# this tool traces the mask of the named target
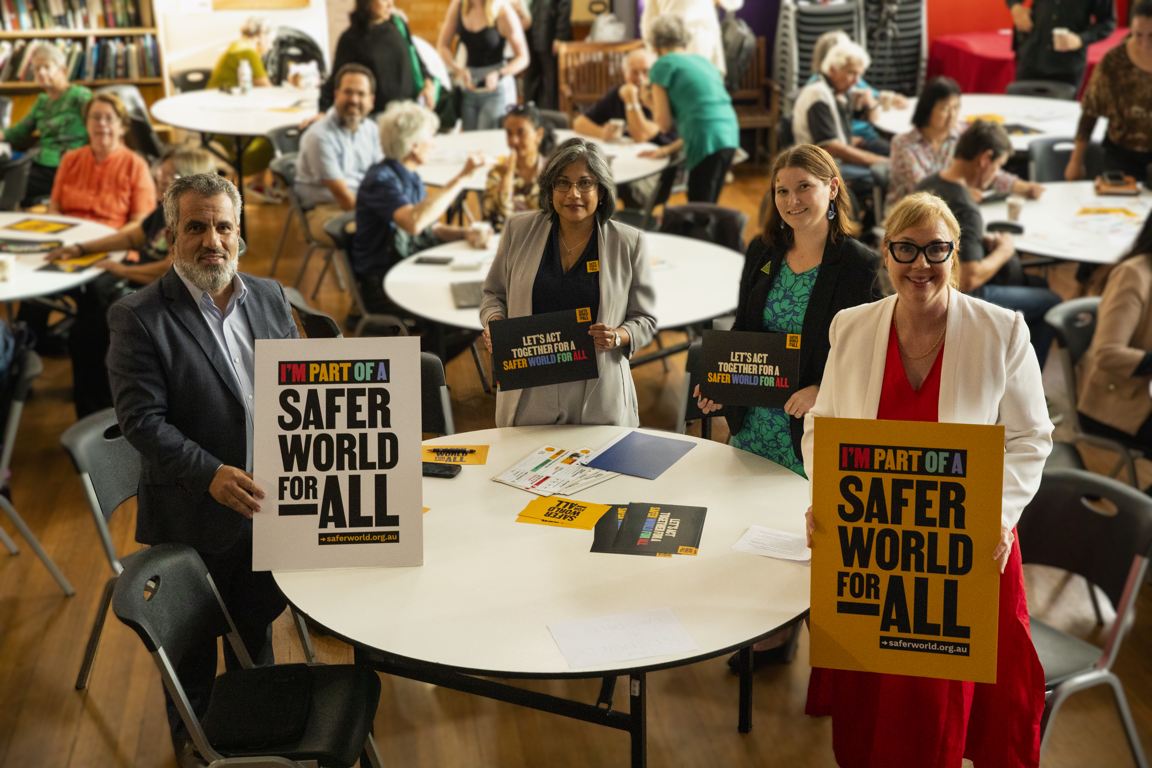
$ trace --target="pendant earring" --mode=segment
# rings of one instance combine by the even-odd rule
[[[830,220],[834,219],[836,215],[834,200],[830,200],[828,212],[827,217]]]

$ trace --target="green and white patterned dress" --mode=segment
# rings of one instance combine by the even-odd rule
[[[781,408],[765,408],[757,407],[748,409],[741,430],[732,437],[733,446],[758,454],[804,477],[803,463],[796,458],[791,435],[790,416]],[[762,329],[766,332],[798,334],[802,333],[804,319],[813,288],[820,269],[819,265],[799,275],[791,270],[786,260],[782,260],[779,274],[767,297],[764,308]]]

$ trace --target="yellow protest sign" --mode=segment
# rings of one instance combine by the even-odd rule
[[[537,498],[528,504],[519,514],[516,522],[521,522],[591,530],[602,515],[610,509],[609,505],[594,504],[553,496]]]
[[[489,447],[485,445],[435,446],[423,445],[422,450],[422,461],[441,464],[485,465]]]
[[[1004,443],[1004,427],[976,425],[816,418],[813,471],[813,512],[816,528],[813,538],[811,584],[811,665],[822,667],[991,683],[996,682],[999,565],[991,558],[1000,537]]]

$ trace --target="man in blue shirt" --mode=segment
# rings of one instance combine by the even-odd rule
[[[309,229],[313,237],[322,243],[332,243],[323,229],[324,222],[356,207],[356,195],[364,175],[371,166],[383,159],[377,127],[367,117],[374,109],[375,78],[372,72],[363,65],[353,63],[342,66],[335,78],[335,94],[333,108],[322,118],[308,127],[301,140],[295,189],[305,210]]]

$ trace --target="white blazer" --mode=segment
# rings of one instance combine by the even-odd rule
[[[1040,371],[1023,317],[1019,314],[950,289],[938,411],[939,422],[996,425],[1005,426],[1002,520],[1013,527],[1037,490],[1046,458],[1051,451],[1053,427],[1047,412]],[[831,349],[816,404],[806,416],[802,447],[807,477],[820,481],[812,475],[813,419],[820,416],[877,419],[893,313],[897,297],[892,296],[880,301],[843,310],[835,316],[830,328]]]

